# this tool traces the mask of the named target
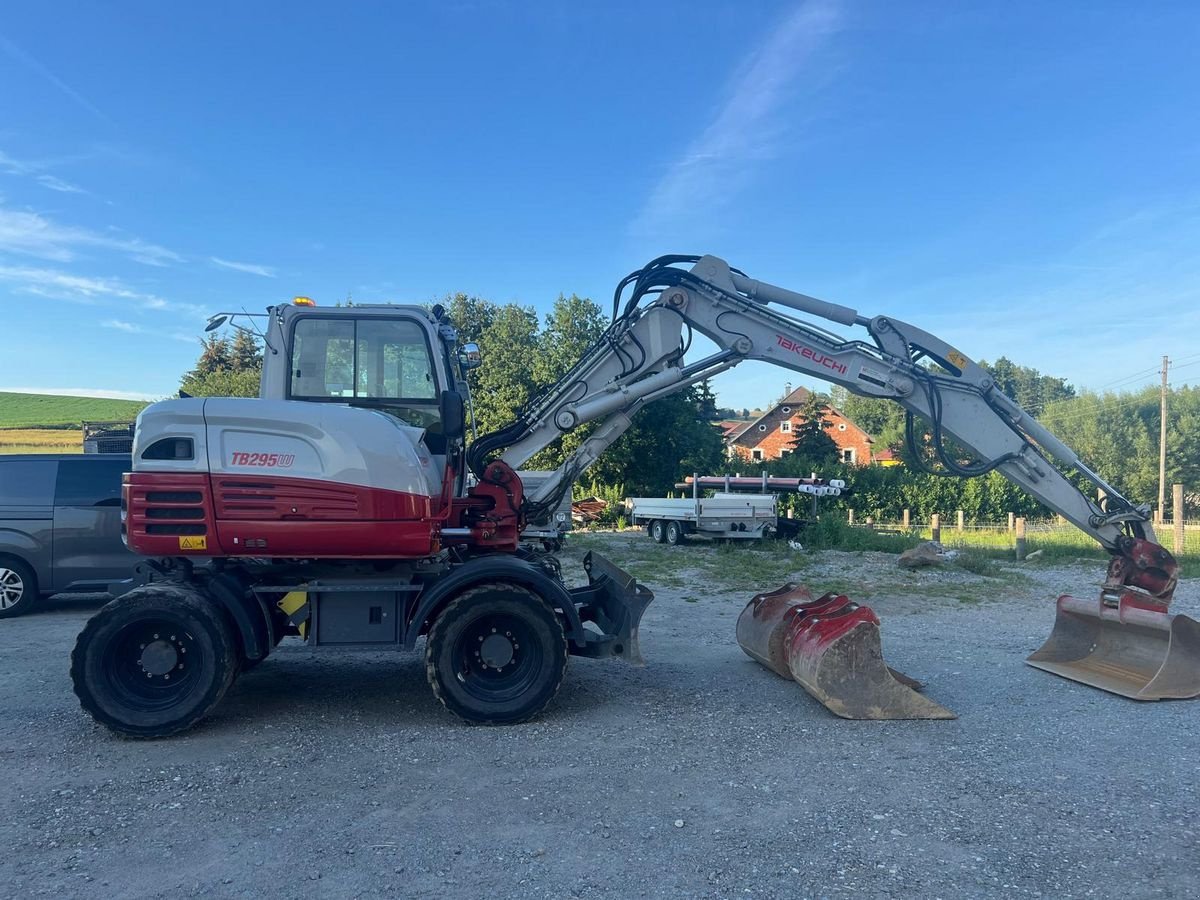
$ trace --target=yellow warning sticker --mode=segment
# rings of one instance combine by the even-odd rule
[[[964,369],[968,361],[967,357],[961,353],[955,350],[950,350],[947,355],[950,362],[956,367],[960,369]]]
[[[202,551],[207,549],[206,536],[179,536],[179,549],[189,551]]]

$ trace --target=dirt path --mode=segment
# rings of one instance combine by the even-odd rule
[[[314,896],[573,897],[1195,896],[1199,893],[1200,703],[1135,704],[1025,667],[1022,660],[1049,633],[1054,595],[1068,588],[1085,594],[1101,575],[1094,564],[997,569],[994,577],[957,570],[906,575],[890,556],[654,547],[644,537],[621,535],[577,538],[564,565],[571,572],[585,548],[601,549],[648,581],[658,594],[641,629],[646,668],[573,659],[560,697],[541,721],[516,728],[464,727],[435,705],[415,654],[318,655],[290,644],[237,684],[213,719],[183,738],[148,743],[117,740],[82,715],[67,683],[67,653],[91,607],[54,601],[40,614],[0,623],[0,830],[0,880],[9,896]],[[961,716],[952,722],[851,723],[835,719],[804,693],[745,658],[733,640],[734,621],[750,594],[790,576],[869,597],[884,621],[884,647],[891,665],[929,682],[928,693]],[[1187,583],[1178,606],[1196,615],[1200,594]]]

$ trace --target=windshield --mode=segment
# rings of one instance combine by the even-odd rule
[[[290,397],[299,400],[371,400],[371,406],[381,406],[397,412],[408,404],[423,406],[436,403],[437,391],[430,352],[424,330],[412,319],[353,318],[302,318],[295,325],[291,364]],[[414,411],[422,426],[437,418],[435,404],[433,409]]]

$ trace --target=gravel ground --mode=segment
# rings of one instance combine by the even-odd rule
[[[167,896],[730,897],[1198,896],[1200,890],[1198,703],[1137,704],[1056,678],[1022,664],[1049,631],[1057,592],[1088,593],[1101,575],[1099,563],[1035,565],[977,576],[961,570],[902,573],[889,555],[832,553],[773,555],[820,590],[840,585],[867,595],[884,621],[884,650],[891,665],[928,682],[928,694],[959,713],[957,721],[868,723],[839,721],[802,691],[745,658],[734,641],[734,622],[748,596],[775,583],[730,589],[730,564],[773,556],[758,550],[719,558],[726,571],[684,568],[719,556],[713,547],[695,545],[653,557],[666,579],[642,624],[647,667],[573,659],[559,699],[538,722],[493,729],[464,727],[434,703],[416,654],[317,655],[288,640],[270,660],[238,681],[217,713],[193,733],[163,742],[114,739],[79,710],[67,678],[68,649],[94,605],[57,599],[33,616],[0,622],[0,792],[0,882],[9,896]],[[618,535],[579,540],[627,563],[646,555],[647,538]],[[1197,615],[1200,594],[1191,582],[1179,591],[1178,610]]]

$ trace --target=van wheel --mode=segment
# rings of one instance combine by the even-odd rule
[[[489,583],[469,588],[450,602],[429,628],[426,651],[426,675],[437,699],[449,710],[472,724],[502,725],[523,722],[539,714],[555,697],[565,674],[568,656],[566,636],[555,612],[542,597],[520,585],[508,583]]]
[[[71,678],[82,707],[99,722],[121,735],[139,738],[163,737],[188,729],[205,717],[220,701],[239,671],[236,641],[218,605],[188,587],[169,584],[153,584],[137,588],[106,605],[87,622],[71,655]]]
[[[12,558],[1,558],[0,563],[0,618],[8,618],[22,615],[31,611],[40,602],[40,597],[36,577],[31,568],[23,562]]]
[[[679,522],[673,520],[668,522],[666,526],[665,539],[669,545],[676,546],[685,543],[686,538],[682,526]]]
[[[652,540],[658,543],[664,543],[666,536],[666,528],[665,523],[661,520],[653,520],[649,527],[649,534]]]

